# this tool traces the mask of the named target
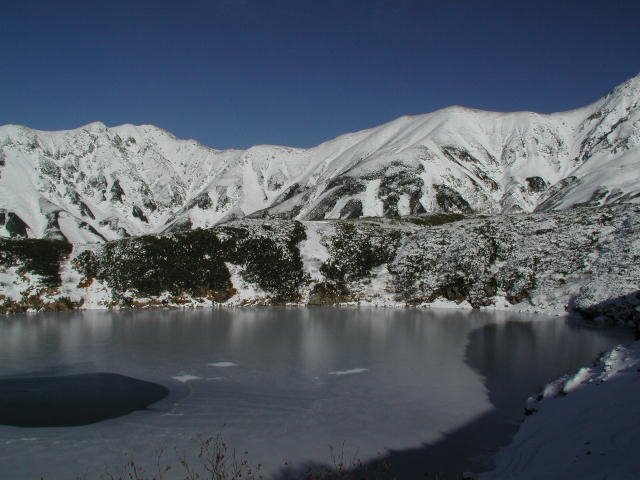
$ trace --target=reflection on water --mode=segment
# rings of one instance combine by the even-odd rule
[[[561,322],[540,322],[536,323],[509,322],[488,325],[471,333],[469,347],[467,351],[467,361],[475,369],[483,374],[490,392],[490,398],[493,405],[503,409],[511,406],[514,393],[525,397],[544,386],[549,380],[574,371],[577,365],[583,366],[591,364],[599,353],[610,349],[610,339],[619,342],[629,341],[628,332],[600,332],[568,326]],[[532,384],[537,387],[531,391]]]
[[[558,319],[496,313],[378,309],[288,308],[192,311],[98,312],[13,317],[0,321],[0,377],[47,371],[61,373],[113,372],[169,386],[173,393],[147,411],[83,427],[27,430],[0,426],[0,471],[12,478],[69,478],[68,463],[72,457],[80,471],[95,472],[96,465],[121,464],[131,451],[142,461],[160,446],[188,448],[198,436],[221,432],[229,444],[250,452],[251,459],[274,472],[285,462],[328,461],[328,446],[344,442],[365,460],[387,449],[405,449],[440,441],[445,434],[467,425],[498,407],[506,412],[521,411],[525,396],[558,374],[588,362],[600,351],[607,349],[622,338],[602,332],[575,330]]]
[[[613,344],[631,341],[631,331],[596,332],[569,326],[559,319],[528,322],[517,316],[506,315],[498,322],[491,322],[470,332],[465,361],[483,377],[493,409],[469,423],[447,432],[444,437],[435,443],[393,452],[386,458],[399,478],[417,478],[428,472],[443,480],[459,479],[461,470],[478,472],[491,469],[495,452],[501,446],[508,444],[522,421],[525,399],[538,391],[547,382],[564,374],[574,372],[578,366],[589,365],[598,353],[610,349]]]

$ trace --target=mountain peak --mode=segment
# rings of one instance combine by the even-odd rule
[[[107,125],[100,121],[94,121],[79,128],[83,130],[94,131],[103,131],[108,129]]]
[[[210,226],[243,215],[319,220],[371,216],[398,216],[437,212],[502,213],[640,201],[640,138],[637,103],[640,98],[640,74],[617,87],[609,96],[583,109],[550,115],[527,112],[488,112],[457,105],[423,115],[401,117],[381,126],[341,136],[309,149],[262,145],[243,150],[217,151],[193,141],[176,139],[171,133],[152,125],[122,125],[111,127],[97,121],[74,130],[43,132],[17,126],[0,126],[0,221],[10,217],[23,226],[18,233],[0,223],[0,236],[24,234],[34,237],[63,237],[77,243],[101,241],[128,236]]]
[[[613,88],[602,100],[607,100],[613,97],[619,97],[640,96],[640,73],[635,76],[628,79],[622,83]]]

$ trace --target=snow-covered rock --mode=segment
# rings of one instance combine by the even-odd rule
[[[70,246],[67,242],[30,239],[0,241],[0,309],[10,311],[35,305],[46,308],[50,300],[35,302],[34,295],[66,300],[50,307],[89,308],[163,306],[201,306],[251,304],[363,304],[387,306],[442,306],[514,310],[553,314],[576,313],[595,323],[640,323],[640,205],[622,204],[598,207],[584,207],[556,211],[468,217],[452,214],[411,216],[400,219],[371,218],[313,222],[243,219],[204,229],[129,238],[99,244]]]
[[[585,207],[566,210],[476,218],[421,230],[407,238],[390,264],[390,270],[397,275],[397,289],[403,300],[411,304],[429,304],[441,299],[459,302],[467,301],[476,308],[507,308],[558,314],[563,314],[568,310],[580,313],[592,320],[599,316],[606,322],[636,320],[634,307],[640,303],[633,300],[640,289],[640,241],[640,207],[634,204],[595,208]]]
[[[597,205],[640,201],[640,75],[622,84],[601,100],[578,110],[547,115],[529,112],[497,113],[454,107],[423,115],[402,117],[382,126],[342,136],[309,149],[262,145],[243,150],[217,151],[191,140],[180,140],[157,127],[125,125],[109,128],[98,122],[70,131],[44,132],[13,125],[0,126],[0,236],[26,236],[34,238],[63,238],[80,244],[201,227],[249,216],[310,220],[419,214],[427,212],[500,213],[568,208],[577,205]]]

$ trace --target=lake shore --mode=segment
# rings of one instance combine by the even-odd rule
[[[559,478],[599,479],[603,478],[636,479],[640,470],[640,462],[637,456],[637,446],[640,441],[640,352],[640,342],[636,341],[628,346],[618,346],[603,356],[592,366],[583,368],[573,375],[568,375],[548,384],[539,395],[528,400],[527,410],[532,413],[524,422],[510,445],[500,450],[496,458],[496,468],[492,471],[478,476],[480,480]]]

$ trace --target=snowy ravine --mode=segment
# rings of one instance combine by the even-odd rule
[[[601,479],[632,480],[640,477],[637,449],[640,439],[640,341],[628,347],[618,347],[606,354],[592,367],[582,369],[574,375],[565,377],[547,385],[539,397],[530,399],[528,408],[534,413],[526,419],[510,445],[499,452],[496,467],[493,471],[479,476],[479,480],[590,479]]]
[[[215,150],[191,140],[180,140],[158,127],[125,125],[110,128],[99,122],[69,131],[46,132],[13,125],[0,126],[0,237],[63,238],[72,243],[96,243],[145,234],[156,234],[207,227],[243,217],[294,219],[306,221],[447,212],[492,214],[564,209],[578,205],[600,205],[640,201],[640,76],[635,76],[589,106],[572,111],[551,114],[486,112],[457,106],[422,115],[402,117],[381,126],[341,136],[309,149],[262,145],[243,150]]]

